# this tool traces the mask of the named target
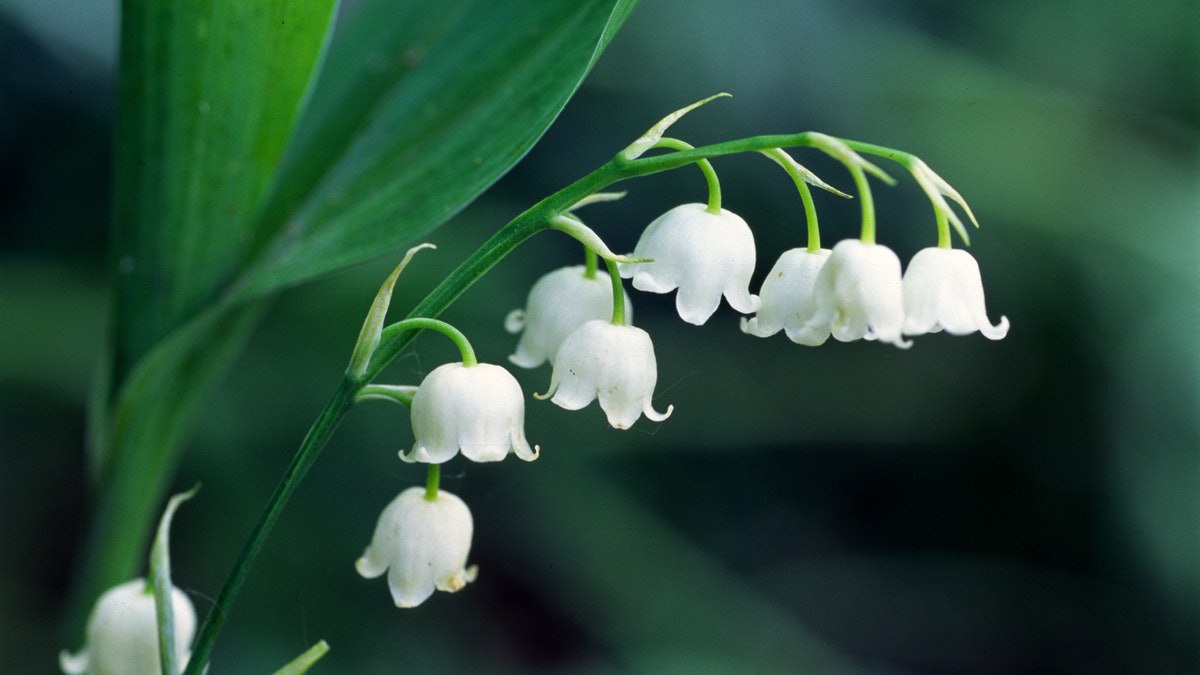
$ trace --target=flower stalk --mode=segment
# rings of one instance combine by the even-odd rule
[[[462,354],[464,366],[475,363],[474,352],[462,334],[435,318],[509,253],[532,236],[546,229],[561,229],[579,237],[572,229],[583,224],[564,214],[602,189],[619,182],[701,163],[702,171],[710,158],[749,152],[760,152],[776,148],[821,147],[829,137],[814,132],[753,136],[700,147],[683,144],[661,145],[662,122],[656,128],[659,137],[649,134],[592,172],[531,206],[495,233],[411,310],[405,319],[380,329],[377,341],[370,339],[371,348],[356,352],[351,366],[307,433],[239,553],[222,588],[201,629],[185,674],[200,675],[209,662],[213,647],[253,563],[287,503],[363,389],[425,329],[439,330],[456,342]],[[864,200],[864,240],[873,239],[873,209],[870,205],[869,188],[858,185]],[[720,191],[714,172],[704,171],[710,187],[709,211],[720,211]],[[677,152],[643,157],[641,153],[653,146],[677,148]],[[877,154],[878,146],[847,143],[857,150]],[[618,312],[624,303],[614,303],[614,324]],[[856,179],[856,183],[865,183],[865,176]],[[956,217],[951,213],[950,222],[957,223]],[[603,250],[594,249],[607,259]]]

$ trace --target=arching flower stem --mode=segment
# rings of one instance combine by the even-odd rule
[[[431,463],[427,465],[427,474],[425,490],[425,499],[428,501],[436,501],[438,497],[440,478],[440,464]]]
[[[717,215],[721,210],[721,191],[719,181],[712,165],[709,161],[701,159],[696,162],[704,176],[708,186],[709,195],[707,205],[707,212]],[[664,137],[654,144],[651,149],[662,147],[677,150],[695,150],[694,146],[678,139]]]
[[[872,193],[864,170],[856,165],[847,165],[857,188],[861,205],[862,218],[860,239],[864,244],[875,244],[875,214]]]
[[[814,131],[792,134],[762,135],[737,139],[660,155],[630,157],[623,151],[595,170],[531,206],[499,230],[453,271],[408,313],[408,319],[431,319],[441,314],[464,292],[520,244],[541,231],[555,228],[556,219],[583,200],[621,181],[668,171],[715,157],[778,148],[811,147],[817,144]],[[427,325],[407,323],[407,319],[382,329],[379,341],[362,367],[347,373],[309,430],[239,553],[213,606],[200,629],[185,675],[200,675],[209,662],[212,650],[234,601],[266,539],[290,498],[354,403],[356,395],[404,350]],[[853,147],[865,153],[880,147],[848,142]]]
[[[613,261],[605,260],[612,283],[613,293],[613,312],[611,322],[613,326],[626,326],[624,292],[621,278],[617,264]]]
[[[464,367],[478,364],[473,348],[464,334],[453,326],[443,321],[429,318],[417,317],[419,318],[407,318],[392,324],[383,330],[385,334],[389,331],[430,329],[441,333],[448,337],[459,349]]]
[[[592,279],[596,277],[598,266],[597,259],[598,257],[595,251],[585,245],[584,247],[585,255],[585,269],[584,276],[589,279]]]
[[[820,252],[821,246],[818,219],[811,191],[806,177],[801,174],[794,161],[786,161],[784,152],[779,149],[770,149],[762,153],[781,167],[795,183],[804,207],[807,231],[807,250],[811,253]]]

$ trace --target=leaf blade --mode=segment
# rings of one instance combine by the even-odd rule
[[[279,182],[266,207],[262,232],[272,233],[258,242],[257,260],[231,295],[249,299],[370,258],[423,235],[463,208],[519,160],[552,122],[636,3],[628,0],[601,0],[512,3],[460,0],[452,4],[415,3],[404,12],[378,10],[387,3],[373,3],[332,47],[328,66],[316,88],[311,113],[301,125]],[[353,113],[353,119],[337,119],[334,104]]]

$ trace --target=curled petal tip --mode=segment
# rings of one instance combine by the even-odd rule
[[[1009,331],[1010,325],[1009,321],[1006,316],[1002,316],[997,324],[993,326],[986,323],[980,327],[980,331],[987,339],[994,340],[999,340],[1005,338]]]
[[[652,404],[648,402],[643,412],[647,418],[655,422],[663,422],[672,414],[674,409],[673,404],[669,404],[667,408],[664,412],[658,412],[653,409]]]

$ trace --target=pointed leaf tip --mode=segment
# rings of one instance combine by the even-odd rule
[[[381,286],[364,321],[348,367],[347,372],[356,377],[365,373],[372,354],[379,345],[382,330],[395,285],[399,277],[419,251],[430,249],[436,249],[436,245],[429,243],[422,243],[407,250],[403,258]]]
[[[669,128],[685,115],[693,110],[718,98],[731,97],[732,95],[726,92],[721,92],[700,100],[673,112],[662,119],[636,140],[621,153],[624,158],[628,160],[636,159],[658,143]]]

